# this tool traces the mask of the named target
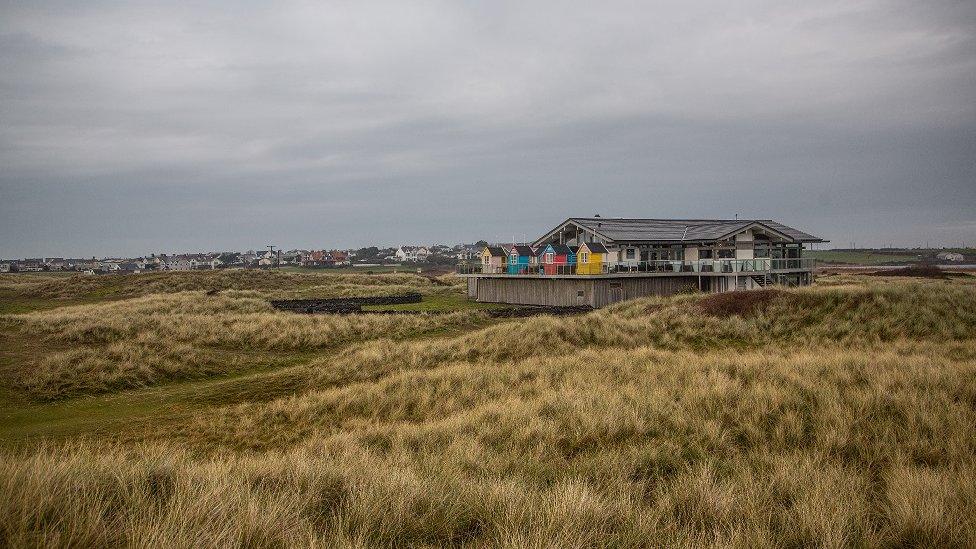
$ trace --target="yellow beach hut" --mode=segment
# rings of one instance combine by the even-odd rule
[[[577,262],[577,269],[576,271],[578,275],[593,275],[606,274],[610,252],[602,243],[582,243],[579,248],[576,258]]]

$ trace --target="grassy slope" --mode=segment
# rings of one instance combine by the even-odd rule
[[[267,545],[287,542],[353,545],[711,545],[970,545],[976,542],[970,516],[976,507],[973,425],[976,420],[976,297],[969,280],[918,284],[846,276],[826,278],[834,286],[788,293],[743,318],[702,314],[696,297],[640,300],[578,318],[536,318],[407,337],[406,343],[382,339],[323,351],[293,346],[276,364],[262,363],[226,376],[41,405],[14,393],[0,432],[20,448],[0,454],[0,491],[14,495],[0,503],[0,537],[12,545],[33,543],[90,545],[211,543]],[[88,434],[95,440],[39,448],[24,435],[73,440]],[[54,340],[72,331],[55,327]]]

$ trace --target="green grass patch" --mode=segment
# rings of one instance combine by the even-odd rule
[[[123,437],[142,432],[151,432],[199,411],[201,407],[231,404],[244,401],[263,401],[282,396],[293,390],[288,377],[275,374],[322,354],[296,353],[282,356],[269,353],[261,353],[254,356],[249,367],[231,374],[206,379],[174,382],[158,386],[87,397],[81,397],[52,402],[42,402],[30,399],[21,393],[7,387],[0,387],[0,447],[14,447],[44,440],[54,440],[81,436],[96,436]]]

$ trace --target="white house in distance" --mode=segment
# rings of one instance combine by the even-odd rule
[[[936,257],[940,260],[952,262],[959,262],[964,261],[964,257],[962,254],[953,252],[940,252]]]
[[[482,248],[475,245],[466,245],[462,244],[455,247],[454,250],[456,259],[460,261],[470,261],[479,259],[482,252]]]
[[[405,262],[415,262],[426,261],[431,254],[431,252],[429,248],[422,246],[400,246],[397,250],[394,255],[397,260]]]

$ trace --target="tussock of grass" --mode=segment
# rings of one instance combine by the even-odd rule
[[[19,384],[31,394],[39,397],[52,399],[81,394],[91,394],[120,389],[149,386],[173,380],[198,378],[216,374],[231,372],[241,367],[240,357],[200,349],[178,342],[162,344],[142,336],[133,341],[107,343],[96,351],[83,347],[47,355],[27,371],[23,372]]]

